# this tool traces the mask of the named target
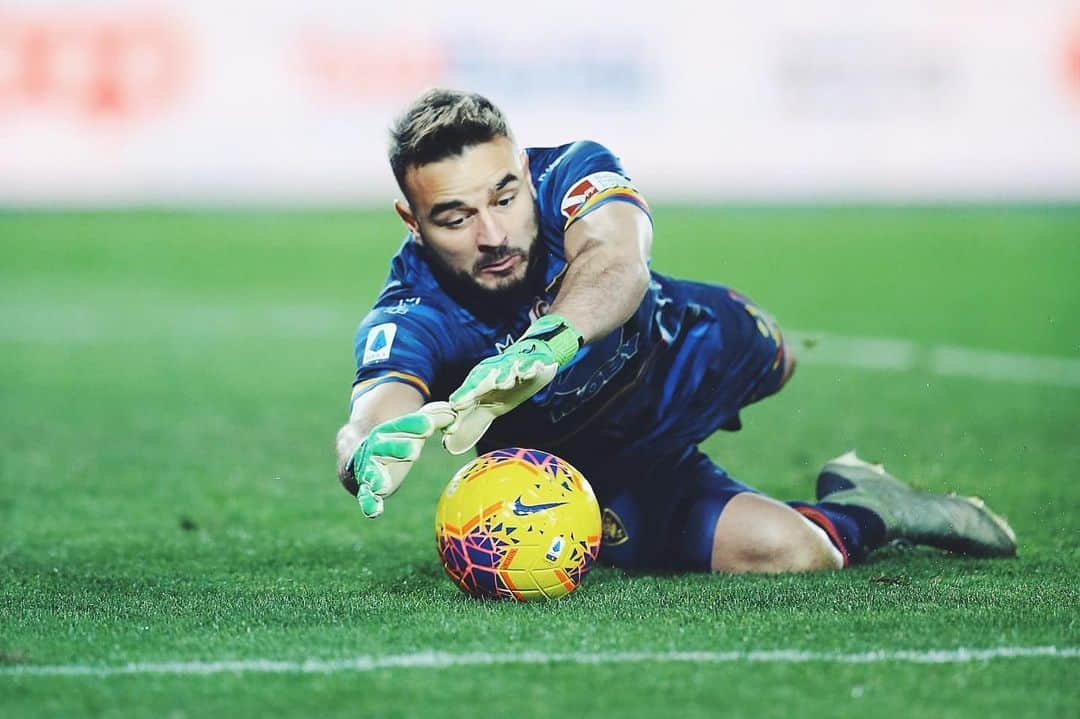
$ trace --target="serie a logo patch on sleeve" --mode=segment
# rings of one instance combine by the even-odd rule
[[[396,323],[385,323],[374,326],[369,330],[365,344],[365,349],[361,364],[366,365],[386,360],[390,357],[393,343],[397,329]]]

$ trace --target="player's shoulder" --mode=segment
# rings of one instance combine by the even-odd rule
[[[424,260],[417,243],[407,237],[391,261],[389,273],[383,286],[370,311],[361,326],[362,332],[364,327],[383,322],[393,322],[402,317],[406,325],[429,325],[433,327],[444,326],[451,321],[456,308],[441,289]]]
[[[445,291],[436,278],[424,256],[420,245],[408,236],[392,260],[389,273],[383,287],[368,313],[361,322],[357,332],[357,338],[368,334],[372,327],[391,323],[397,332],[414,336],[423,342],[444,348],[469,347],[484,340],[490,329],[487,324]]]
[[[553,147],[535,147],[526,149],[530,162],[530,171],[534,184],[538,189],[553,184],[558,184],[562,181],[580,179],[590,172],[611,171],[623,173],[623,169],[619,158],[606,146],[596,141],[584,139]]]
[[[551,148],[528,148],[531,173],[542,220],[551,231],[564,231],[574,222],[608,201],[622,200],[634,202],[648,213],[647,205],[616,155],[606,145],[590,140],[581,140]]]

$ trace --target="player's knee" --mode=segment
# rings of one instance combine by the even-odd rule
[[[725,572],[773,573],[796,573],[837,569],[842,568],[842,560],[834,549],[824,544],[816,537],[792,533],[771,535],[753,546],[743,547],[738,553],[724,557],[719,562],[714,561],[713,570]]]
[[[712,560],[712,569],[717,572],[762,573],[802,572],[838,569],[843,566],[842,556],[825,534],[792,509],[765,497],[750,495],[741,495],[733,499],[717,524]]]
[[[797,572],[819,571],[840,569],[844,566],[843,556],[823,532],[812,526],[808,526],[809,532],[800,532],[798,537],[792,537],[785,556],[788,567],[780,571]]]

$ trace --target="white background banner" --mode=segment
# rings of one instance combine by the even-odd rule
[[[507,112],[522,144],[547,146],[589,137],[613,148],[649,199],[701,201],[960,200],[1080,200],[1080,4],[1077,0],[793,1],[733,2],[587,3],[550,0],[533,13],[528,6],[401,0],[396,3],[237,1],[0,0],[0,205],[383,203],[396,193],[385,158],[386,129],[402,106],[424,87],[448,86],[484,92]]]

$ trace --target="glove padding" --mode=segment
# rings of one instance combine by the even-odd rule
[[[351,462],[352,470],[358,486],[357,497],[361,510],[365,517],[372,518],[379,516],[383,510],[383,498],[396,491],[413,464],[420,455],[426,439],[439,429],[443,429],[453,422],[455,415],[447,402],[434,402],[426,405],[416,412],[376,425],[355,451]]]
[[[457,417],[444,431],[443,446],[451,454],[461,454],[474,447],[497,417],[507,413],[541,390],[553,380],[558,370],[569,362],[581,346],[581,336],[559,315],[549,315],[538,320],[526,332],[524,336],[501,353],[480,362],[467,375],[461,386],[450,395],[448,404]]]

